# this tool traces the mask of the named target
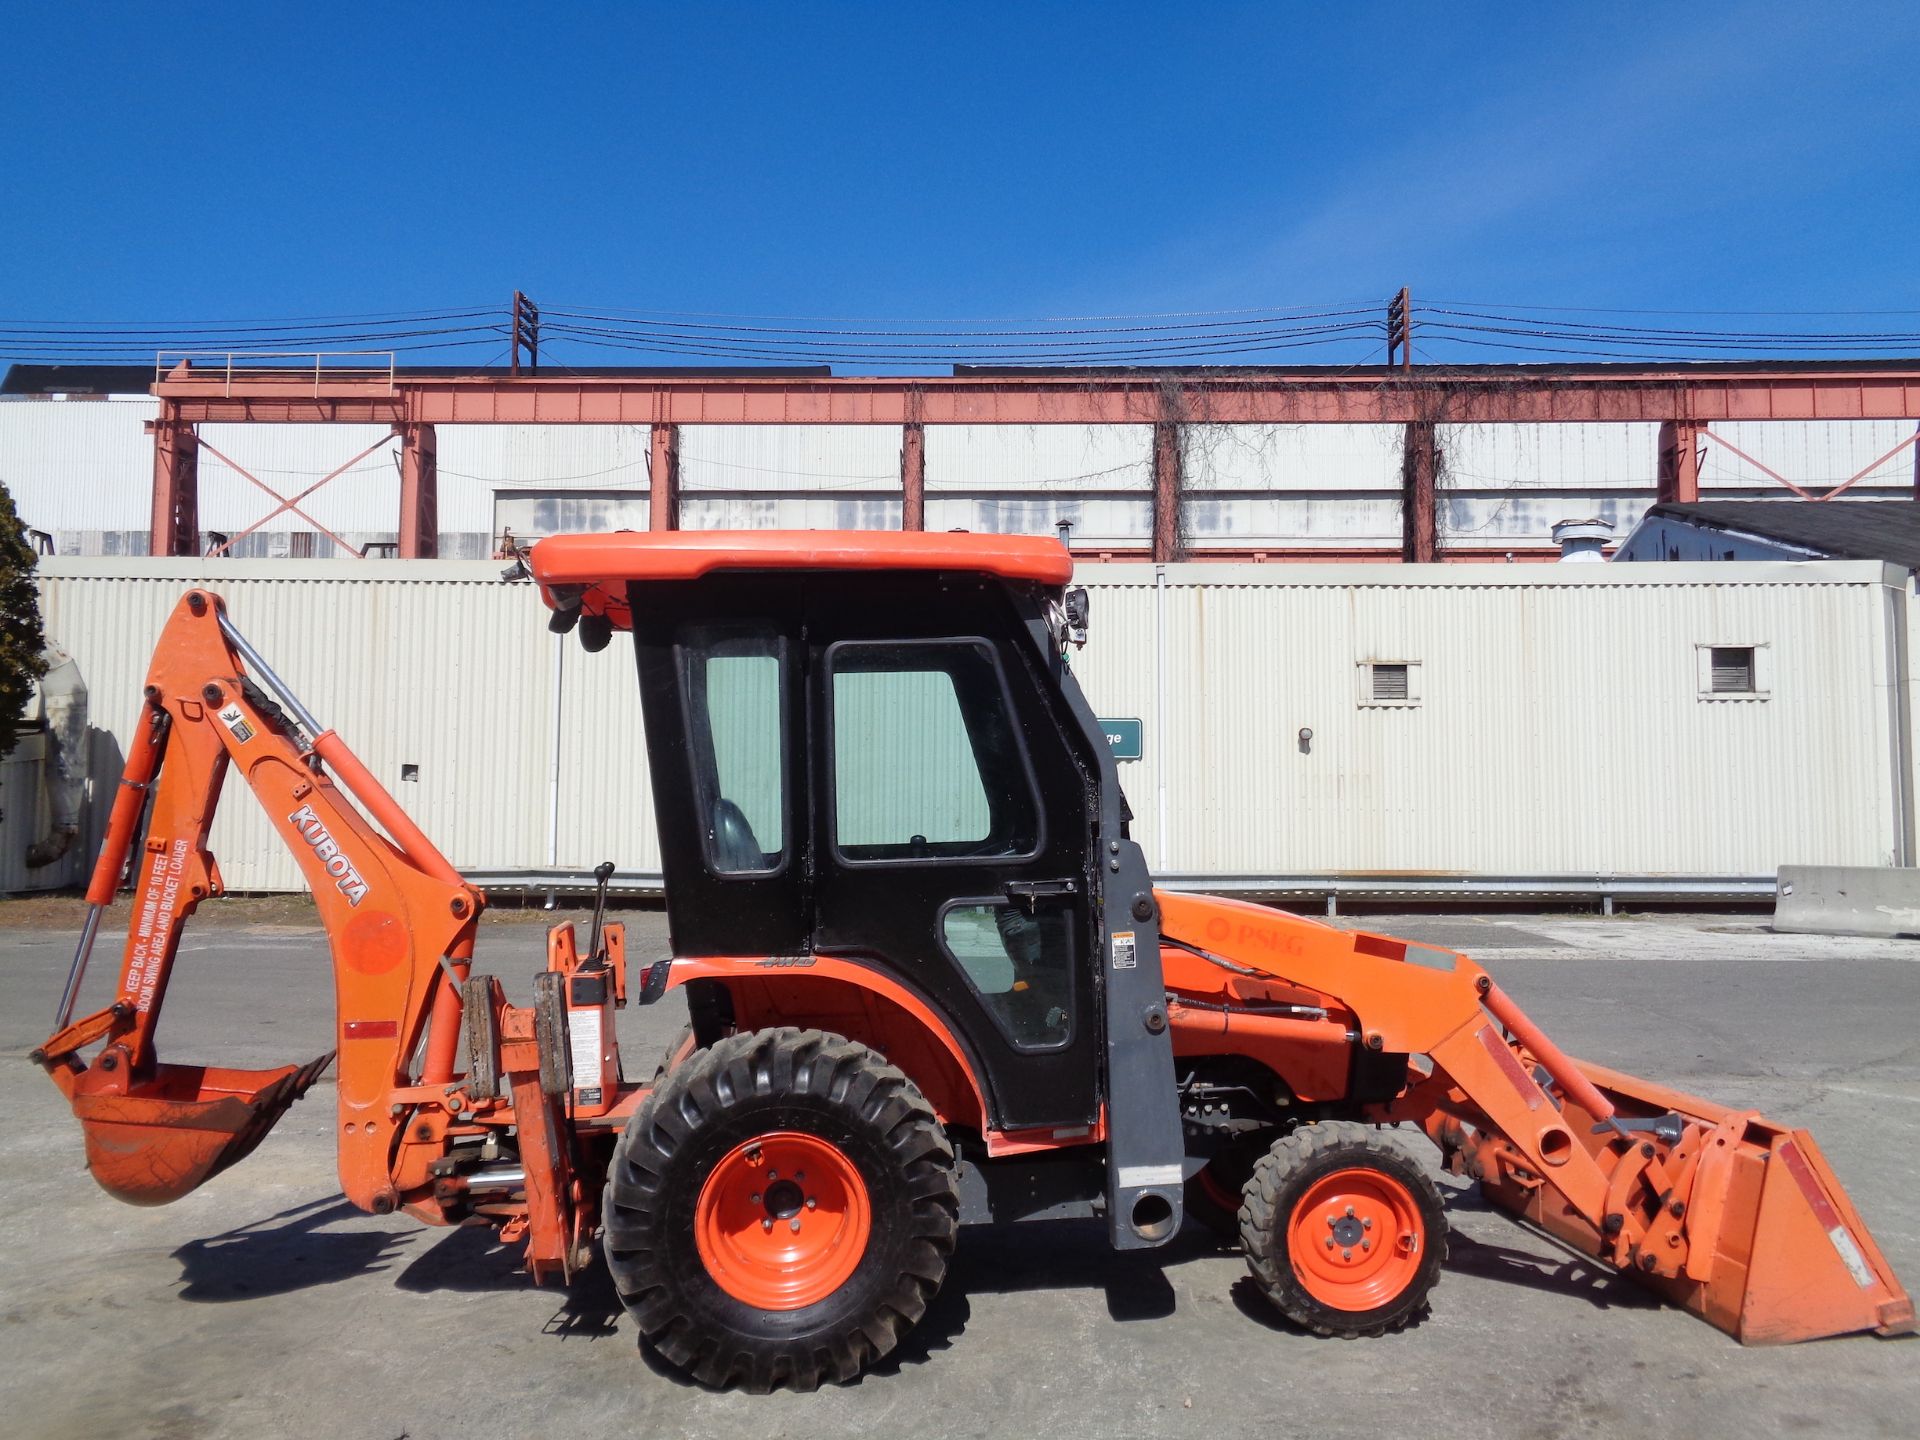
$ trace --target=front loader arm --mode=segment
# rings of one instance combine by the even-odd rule
[[[1324,925],[1234,901],[1162,893],[1163,934],[1180,947],[1166,956],[1177,1049],[1188,1031],[1190,1053],[1235,1051],[1271,1062],[1298,1096],[1323,1103],[1339,1097],[1327,1082],[1356,1072],[1354,1051],[1405,1059],[1406,1078],[1391,1095],[1362,1097],[1353,1118],[1417,1125],[1435,1142],[1451,1169],[1480,1181],[1489,1200],[1588,1255],[1631,1275],[1748,1343],[1783,1342],[1863,1329],[1893,1334],[1914,1328],[1914,1306],[1807,1133],[1567,1057],[1478,964],[1458,952]]]
[[[195,589],[176,606],[155,648],[125,775],[88,894],[90,916],[53,1036],[35,1055],[73,1102],[88,1133],[90,1165],[106,1189],[142,1204],[175,1199],[247,1153],[327,1062],[263,1072],[162,1065],[153,1040],[187,917],[223,884],[206,839],[230,767],[238,771],[291,851],[313,893],[331,948],[336,991],[340,1178],[347,1197],[362,1208],[385,1211],[416,1201],[427,1185],[427,1149],[438,1152],[438,1123],[427,1147],[410,1131],[412,1107],[394,1099],[420,1087],[449,1087],[459,1034],[460,994],[484,897],[464,882],[336,735],[314,724],[229,623],[216,596]],[[119,984],[111,1005],[78,1021],[69,1021],[87,949],[131,853],[134,899]],[[280,690],[300,718],[291,717],[261,689],[260,679]],[[148,821],[136,851],[133,839],[144,797]],[[347,787],[387,830],[385,835],[348,798]],[[98,1040],[104,1043],[89,1066],[77,1053]]]

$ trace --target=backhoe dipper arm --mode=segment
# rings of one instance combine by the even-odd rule
[[[270,1071],[232,1071],[157,1063],[153,1039],[186,918],[223,884],[206,839],[229,767],[237,768],[288,845],[314,894],[331,949],[336,986],[340,1180],[350,1201],[381,1213],[430,1195],[426,1148],[409,1132],[412,1090],[449,1086],[460,1028],[460,993],[484,896],[464,882],[335,733],[320,727],[226,619],[219,597],[198,589],[182,597],[156,644],[144,694],[144,708],[88,895],[92,909],[62,1004],[58,1031],[35,1056],[71,1099],[87,1130],[90,1165],[106,1189],[141,1204],[171,1201],[246,1153],[327,1062]],[[117,996],[105,1010],[68,1023],[101,908],[110,902],[131,851],[134,901]],[[77,1052],[101,1039],[105,1044],[89,1067]],[[137,849],[133,839],[144,797],[149,818]],[[386,830],[384,836],[349,799],[349,790]],[[417,1084],[411,1071],[424,1039],[425,1056]],[[277,690],[291,717],[256,682]]]

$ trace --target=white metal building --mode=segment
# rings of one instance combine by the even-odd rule
[[[1092,642],[1073,661],[1099,714],[1143,721],[1144,758],[1121,766],[1140,837],[1158,873],[1176,882],[1281,895],[1766,896],[1781,863],[1877,865],[1913,863],[1913,662],[1906,572],[1867,561],[1752,564],[1434,566],[1082,565],[1093,599]],[[217,587],[236,622],[320,717],[352,744],[454,861],[484,882],[546,888],[612,857],[630,882],[652,882],[660,872],[634,675],[624,639],[597,657],[547,633],[537,595],[493,563],[59,558],[40,562],[48,637],[75,657],[89,688],[94,730],[92,835],[56,873],[23,874],[14,858],[32,838],[35,764],[26,751],[6,768],[0,888],[75,882],[97,837],[155,634],[189,583]],[[231,790],[211,841],[230,888],[297,889],[297,871],[242,789]]]

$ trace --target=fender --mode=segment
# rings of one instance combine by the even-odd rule
[[[816,955],[745,957],[677,957],[650,965],[641,985],[647,1002],[694,979],[712,979],[724,983],[732,996],[740,1029],[759,1029],[792,1024],[826,1029],[868,1045],[908,1074],[945,1124],[975,1128],[983,1134],[990,1156],[1093,1143],[1103,1138],[1104,1126],[1004,1131],[995,1127],[984,1075],[950,1021],[928,1000],[897,979],[848,959]]]

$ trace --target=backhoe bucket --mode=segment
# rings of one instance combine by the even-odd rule
[[[1915,1329],[1915,1307],[1808,1133],[1583,1062],[1579,1066],[1629,1126],[1626,1140],[1610,1127],[1599,1129],[1573,1099],[1560,1097],[1567,1125],[1615,1177],[1614,1195],[1639,1194],[1638,1219],[1652,1222],[1631,1253],[1622,1253],[1543,1191],[1506,1179],[1485,1189],[1490,1199],[1585,1251],[1609,1259],[1658,1292],[1746,1344],[1780,1344],[1863,1331],[1897,1335]],[[1673,1187],[1662,1197],[1626,1186],[1621,1171],[1656,1155]]]
[[[70,1103],[83,1128],[89,1170],[104,1190],[127,1203],[153,1207],[177,1200],[252,1151],[294,1101],[303,1095],[332,1059],[331,1053],[306,1064],[265,1071],[164,1064],[124,1094],[88,1090],[83,1080],[72,1092]]]

